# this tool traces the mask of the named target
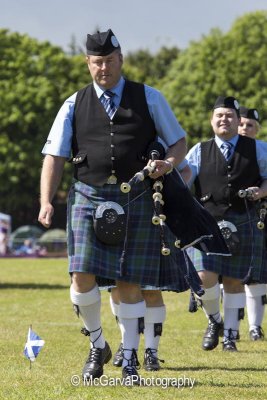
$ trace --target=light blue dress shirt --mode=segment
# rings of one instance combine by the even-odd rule
[[[145,95],[150,115],[153,120],[159,137],[169,146],[173,145],[175,143],[180,139],[187,135],[180,125],[165,98],[159,91],[149,86],[145,85]],[[55,119],[47,139],[47,141],[43,148],[42,153],[57,156],[69,158],[71,157],[71,148],[73,131],[72,127],[74,108],[77,92],[76,92],[66,100],[60,109]],[[110,89],[115,94],[113,98],[114,103],[118,107],[120,103],[125,82],[125,78],[121,77],[118,83],[114,88]],[[100,98],[105,90],[93,82],[98,98]]]
[[[186,156],[189,165],[192,171],[192,176],[190,180],[189,185],[190,186],[192,185],[196,177],[199,173],[201,161],[201,146],[200,148],[201,143],[197,143],[196,145],[192,147]],[[259,168],[260,175],[263,180],[267,179],[267,143],[257,140],[256,141],[256,155]],[[232,139],[227,141],[232,142],[233,146],[232,152],[234,152],[235,147],[239,136],[237,133]],[[221,145],[224,141],[215,135],[215,141],[221,152],[222,152]]]

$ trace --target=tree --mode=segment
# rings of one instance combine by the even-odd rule
[[[71,54],[66,54],[62,49],[47,42],[40,43],[26,35],[0,30],[0,156],[0,211],[13,215],[13,228],[22,224],[36,222],[38,213],[39,181],[42,158],[41,151],[56,114],[65,99],[79,89],[90,83],[91,79],[82,53],[73,38],[70,46]],[[218,29],[213,29],[198,42],[192,42],[188,48],[182,51],[176,48],[162,48],[156,55],[151,55],[149,51],[141,50],[125,55],[124,74],[127,78],[143,82],[156,87],[163,92],[188,135],[189,146],[211,136],[210,111],[218,95],[234,95],[242,105],[259,109],[262,122],[261,138],[267,141],[267,11],[259,11],[244,16],[236,20],[229,32],[224,34]],[[65,203],[67,190],[71,179],[71,165],[67,164],[62,184],[54,204]],[[55,218],[54,227],[62,227]],[[58,219],[66,221],[62,214]]]
[[[161,87],[183,127],[188,132],[189,146],[200,140],[211,137],[210,116],[210,111],[218,95],[233,95],[245,106],[258,108],[262,119],[261,138],[267,140],[267,126],[266,122],[267,114],[267,45],[267,12],[263,11],[245,15],[236,21],[229,32],[224,35],[217,29],[213,29],[208,36],[204,36],[199,42],[194,42],[184,51],[180,53],[179,57],[175,60],[170,69],[161,83]]]
[[[124,72],[126,77],[130,79],[145,83],[149,85],[157,87],[160,81],[166,74],[168,69],[172,63],[178,56],[180,52],[178,48],[174,47],[171,48],[163,47],[154,56],[147,50],[139,50],[135,52],[130,52],[126,55],[124,63]]]
[[[71,94],[74,86],[77,91],[77,81],[81,81],[81,74],[77,75],[77,69],[73,68],[74,60],[69,57],[58,47],[53,46],[47,42],[40,43],[26,35],[21,35],[17,33],[11,33],[7,30],[0,30],[0,39],[1,43],[0,54],[0,127],[1,131],[0,140],[0,178],[1,186],[0,207],[1,211],[12,215],[14,226],[25,223],[30,219],[31,223],[37,221],[40,170],[42,161],[41,152],[53,120],[63,100]],[[72,80],[70,84],[70,75]]]
[[[229,49],[226,60],[229,72],[227,79],[228,85],[236,90],[238,100],[245,106],[258,109],[263,125],[260,135],[261,138],[267,140],[267,67],[267,11],[258,11],[258,12],[247,14],[235,22],[231,30],[225,36],[226,45]]]

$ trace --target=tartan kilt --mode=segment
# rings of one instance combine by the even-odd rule
[[[171,250],[171,256],[161,256],[161,248],[160,227],[152,224],[153,208],[152,190],[148,179],[133,186],[129,194],[122,193],[118,185],[105,185],[101,187],[89,186],[79,181],[75,181],[70,188],[68,199],[67,222],[69,272],[86,272],[96,276],[99,286],[106,288],[114,286],[117,280],[140,284],[143,289],[156,289],[182,291],[186,291],[189,287],[184,278],[186,267],[183,252],[174,247],[175,238],[166,226],[165,233],[165,238]],[[110,245],[104,244],[97,239],[94,232],[92,215],[97,206],[106,201],[114,201],[123,207],[126,214],[128,213],[128,202],[129,204],[129,219],[124,270],[125,274],[121,275],[120,262],[123,250],[123,242],[117,245]]]
[[[260,281],[260,283],[267,283],[267,217],[265,217],[265,222],[264,220],[265,226],[264,230],[265,238],[265,262],[264,266],[262,270]]]
[[[262,270],[260,281],[260,283],[267,283],[267,249],[265,249],[265,261],[264,266]],[[266,236],[266,231],[265,234]]]
[[[264,267],[266,270],[266,263],[264,231],[257,228],[257,223],[259,219],[257,215],[256,210],[253,208],[249,211],[251,223],[248,222],[248,214],[246,213],[238,214],[232,211],[228,211],[224,216],[224,220],[232,222],[236,226],[240,243],[240,250],[238,255],[228,256],[222,256],[208,255],[198,250],[191,247],[187,250],[187,253],[195,267],[197,271],[208,270],[219,274],[220,275],[243,280],[246,276],[251,265],[253,273],[252,278],[254,282],[259,282],[263,279],[264,271]]]

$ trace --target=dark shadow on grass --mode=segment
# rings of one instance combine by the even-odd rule
[[[162,370],[175,371],[183,372],[186,371],[200,371],[204,370],[211,371],[219,370],[226,371],[245,372],[267,372],[267,368],[228,368],[224,366],[218,367],[211,367],[204,365],[206,366],[190,367],[162,367]]]
[[[216,367],[201,366],[197,367],[182,367],[178,368],[168,367],[162,367],[161,371],[167,370],[170,371],[175,371],[180,373],[198,371],[213,371],[218,370],[227,371],[231,372],[232,371],[244,373],[251,373],[255,372],[257,373],[262,372],[266,372],[267,370],[266,368],[238,368]],[[194,382],[194,387],[198,386],[207,387],[219,387],[217,388],[224,387],[228,388],[230,387],[244,389],[255,388],[266,388],[267,384],[263,383],[264,384],[256,383],[240,383],[236,382],[234,383],[228,382],[224,383],[220,382],[216,383],[217,382],[213,380],[208,382],[201,382],[201,379],[196,378]]]
[[[217,382],[219,383],[214,382],[214,381],[206,383],[201,383],[200,381],[196,381],[194,385],[194,387],[196,386],[200,386],[204,387],[206,386],[210,388],[211,387],[215,387],[220,388],[218,387],[225,388],[223,387],[230,388],[228,387],[244,389],[249,389],[253,388],[254,389],[259,388],[264,389],[266,386],[267,388],[266,384],[251,383],[245,384],[247,383],[239,383],[241,384],[235,383],[226,382],[228,383],[223,383]]]
[[[23,289],[21,290],[28,289],[37,289],[35,290],[43,289],[47,290],[47,289],[51,290],[60,289],[69,289],[69,286],[65,285],[55,284],[49,284],[43,283],[45,284],[39,283],[0,283],[0,290],[9,289]]]

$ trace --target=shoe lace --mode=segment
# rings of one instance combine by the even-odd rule
[[[218,322],[210,315],[209,317],[208,332],[213,332],[211,333],[215,332],[220,329],[221,325],[222,324]]]
[[[103,350],[98,348],[92,347],[90,350],[88,358],[86,362],[87,363],[98,363],[100,359],[101,355],[101,351]]]
[[[128,365],[123,368],[133,367],[135,369],[140,369],[140,363],[139,363],[136,350],[134,348],[132,349],[126,349],[122,348],[122,351],[123,357],[128,363]],[[125,356],[125,350],[132,351],[131,358],[129,359],[128,360]]]
[[[119,356],[123,355],[123,345],[121,342],[117,352],[118,353],[121,355]]]
[[[148,359],[148,363],[151,364],[152,364],[156,361],[159,361],[163,363],[166,361],[162,359],[160,359],[154,354],[157,353],[157,349],[148,348],[145,350],[146,358]]]
[[[93,342],[90,338],[90,342],[92,343],[92,346],[90,350],[88,358],[86,362],[87,363],[99,363],[101,359],[102,351],[104,349],[94,347],[94,343],[98,340],[102,333],[102,329],[101,327],[93,331],[89,331],[85,327],[81,328],[81,333],[85,335],[90,337],[90,334],[99,330],[100,331],[98,336]]]
[[[134,366],[132,366],[128,365],[124,367],[124,369],[125,371],[128,376],[137,375],[137,368]]]
[[[259,335],[260,337],[264,338],[264,334],[263,330],[261,326],[257,326],[253,331],[253,332],[255,335]]]
[[[90,342],[92,343],[92,348],[96,348],[94,346],[94,344],[100,337],[102,333],[102,329],[101,327],[95,330],[91,331],[87,330],[84,326],[82,329],[81,327],[81,332],[83,335],[91,337],[90,336],[90,334],[94,332],[100,331],[99,334],[95,340],[93,342],[90,338]]]
[[[228,331],[228,335],[225,335],[225,338],[224,343],[234,344],[236,339],[238,330],[234,330],[230,328],[230,329],[226,330]],[[234,333],[235,331],[235,335]]]

